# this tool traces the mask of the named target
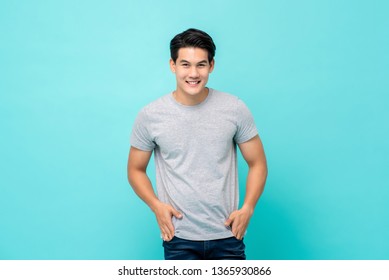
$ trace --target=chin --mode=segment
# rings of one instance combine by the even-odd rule
[[[204,91],[205,87],[200,87],[196,88],[186,88],[186,93],[190,95],[194,95],[192,96],[198,95],[202,93]]]
[[[193,96],[195,96],[201,94],[202,90],[198,90],[194,91],[193,90],[190,90],[186,91],[187,94]]]

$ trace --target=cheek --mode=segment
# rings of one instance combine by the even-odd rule
[[[209,74],[210,73],[206,72],[201,75],[202,79],[207,80],[209,76]]]
[[[177,80],[185,80],[185,76],[183,75],[177,75],[176,78],[177,76]]]
[[[182,79],[180,80],[186,79],[187,76],[185,72],[179,71],[181,72],[176,72],[176,75],[177,79]]]

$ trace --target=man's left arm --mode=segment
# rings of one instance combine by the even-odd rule
[[[238,145],[243,156],[249,167],[246,184],[246,193],[243,205],[239,210],[232,212],[225,224],[225,225],[230,227],[234,236],[238,239],[242,239],[245,233],[251,217],[253,214],[255,206],[264,189],[267,175],[267,166],[266,159],[262,143],[258,135],[245,142]]]

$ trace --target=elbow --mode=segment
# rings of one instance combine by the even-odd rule
[[[128,183],[132,186],[134,186],[135,182],[139,180],[143,175],[146,175],[146,170],[142,168],[138,168],[134,166],[129,165],[127,171],[127,177]]]
[[[128,182],[132,187],[134,182],[134,181],[137,176],[137,170],[133,169],[134,168],[129,168],[127,171],[127,178]]]
[[[258,173],[261,175],[259,176],[265,179],[263,180],[266,180],[268,173],[268,168],[266,163],[264,164],[260,164],[258,167]]]
[[[130,169],[127,169],[127,180],[130,185],[131,185],[132,174]]]
[[[253,163],[249,164],[249,169],[255,172],[259,177],[264,178],[264,180],[266,180],[268,173],[268,169],[266,160],[262,160],[262,161],[251,162]]]
[[[136,172],[136,171],[132,165],[131,167],[130,163],[127,168],[127,179],[129,184],[132,185],[132,183],[134,179]]]

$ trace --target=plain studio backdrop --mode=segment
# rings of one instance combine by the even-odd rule
[[[174,35],[192,27],[206,30],[216,42],[216,67],[209,80],[209,86],[239,96],[252,111],[267,153],[269,175],[265,191],[257,206],[245,239],[249,259],[389,259],[389,125],[389,66],[388,1],[311,1],[307,0],[219,1],[202,0],[187,2],[177,0],[163,1],[20,1],[2,0],[0,7],[0,259],[163,259],[162,243],[153,213],[133,192],[127,181],[126,170],[130,134],[136,114],[144,105],[175,89],[175,78],[169,69],[169,43]],[[247,167],[240,156],[240,190],[243,199]],[[151,161],[150,174],[154,183],[154,165]]]

